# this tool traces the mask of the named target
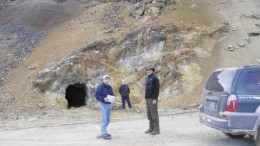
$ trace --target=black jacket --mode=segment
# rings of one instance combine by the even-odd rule
[[[130,87],[129,89],[128,85],[126,85],[122,84],[119,89],[119,92],[121,96],[129,96],[130,92]]]
[[[160,89],[159,79],[153,74],[152,74],[148,76],[146,83],[145,95],[145,99],[156,99],[157,101],[159,94],[159,87]]]

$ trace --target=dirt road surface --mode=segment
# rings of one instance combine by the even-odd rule
[[[146,118],[145,113],[139,115],[121,119],[112,119],[111,123],[108,130],[112,135],[112,140],[109,141],[101,139],[97,139],[97,136],[100,132],[100,123],[97,121],[90,121],[78,123],[62,124],[54,126],[34,127],[28,128],[4,129],[0,130],[0,145],[51,145],[84,145],[95,146],[102,145],[125,146],[163,146],[161,145],[172,146],[222,146],[226,145],[231,146],[254,146],[254,142],[248,137],[241,139],[232,139],[225,136],[222,132],[203,125],[199,123],[197,112],[190,112],[192,113],[174,114],[161,113],[160,119],[161,133],[160,135],[153,136],[148,134],[144,134],[144,132],[148,127],[148,121]]]
[[[218,65],[221,67],[227,67],[240,66],[252,64],[260,64],[260,54],[259,50],[260,40],[259,42],[260,37],[259,33],[260,29],[260,1],[254,0],[256,1],[236,0],[231,0],[222,8],[221,8],[219,12],[223,19],[224,19],[229,23],[231,27],[231,31],[224,37],[220,40],[221,48],[219,56]],[[229,46],[233,46],[234,51],[228,51],[225,49]],[[253,36],[249,35],[251,33],[257,33],[258,35]]]

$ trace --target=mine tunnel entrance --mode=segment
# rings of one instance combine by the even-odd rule
[[[66,94],[65,97],[68,103],[68,108],[74,107],[78,107],[86,105],[86,92],[87,94],[86,89],[87,91],[86,86],[87,85],[83,84],[75,83],[77,84],[69,85],[66,90]]]

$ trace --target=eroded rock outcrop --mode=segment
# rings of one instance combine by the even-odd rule
[[[178,31],[176,26],[172,25],[167,28],[159,25],[155,25],[147,28],[131,32],[118,43],[112,38],[108,40],[101,41],[90,44],[86,47],[74,52],[63,60],[55,65],[40,72],[37,76],[33,83],[33,87],[41,91],[56,92],[64,94],[67,87],[72,84],[79,83],[85,83],[88,88],[88,95],[93,100],[95,88],[104,74],[111,74],[112,78],[112,84],[115,88],[115,93],[117,90],[117,86],[119,86],[122,79],[127,79],[130,84],[134,88],[132,93],[135,99],[132,101],[135,103],[140,101],[143,83],[146,76],[143,68],[148,65],[154,65],[157,69],[157,73],[163,76],[162,85],[170,78],[175,79],[179,77],[178,69],[174,61],[175,58],[173,54],[169,56],[166,50],[166,45],[167,35],[174,35],[178,36]],[[173,51],[175,43],[170,43],[170,50]]]
[[[224,30],[225,25],[212,28],[213,29],[199,29],[187,34],[180,34],[178,28],[172,23],[170,24],[149,26],[142,29],[130,32],[122,39],[118,42],[113,38],[92,43],[86,46],[86,47],[74,52],[55,65],[46,69],[39,73],[33,82],[33,87],[38,90],[44,92],[56,93],[64,95],[68,86],[75,84],[85,84],[87,88],[87,95],[88,101],[95,101],[94,95],[96,87],[100,82],[103,75],[108,73],[111,77],[111,84],[114,89],[115,94],[118,95],[117,91],[123,79],[127,80],[131,88],[131,97],[134,104],[139,104],[142,100],[144,92],[146,76],[144,69],[147,65],[156,67],[155,73],[159,76],[161,87],[160,100],[167,102],[172,98],[185,94],[193,93],[201,83],[202,79],[200,72],[201,68],[195,61],[198,55],[200,49],[193,49],[201,43],[200,39],[207,37],[213,37],[218,33]]]

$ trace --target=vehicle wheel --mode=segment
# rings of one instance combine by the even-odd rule
[[[245,137],[246,134],[242,134],[236,135],[228,133],[223,132],[225,135],[231,138],[241,138]]]
[[[257,136],[255,142],[256,146],[260,146],[260,127],[259,127],[257,132]]]

